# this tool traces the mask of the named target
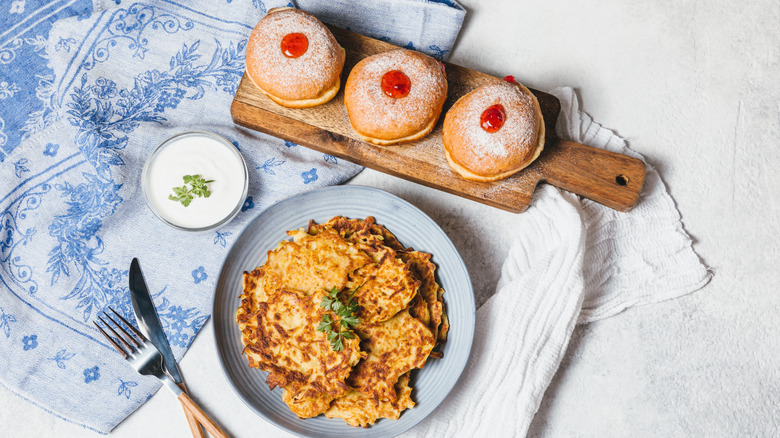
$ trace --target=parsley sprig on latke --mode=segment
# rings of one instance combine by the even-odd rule
[[[358,308],[357,303],[353,301],[354,290],[346,304],[342,303],[338,296],[340,291],[337,287],[333,287],[329,293],[321,300],[320,307],[333,311],[340,319],[334,321],[328,313],[324,314],[321,321],[316,330],[320,332],[325,332],[333,351],[343,351],[343,339],[355,339],[355,334],[351,329],[360,323],[356,315]]]

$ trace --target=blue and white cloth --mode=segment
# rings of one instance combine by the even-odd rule
[[[180,358],[209,316],[218,271],[225,254],[242,228],[263,208],[296,193],[342,182],[361,171],[359,166],[233,125],[228,109],[244,69],[245,44],[252,27],[272,7],[293,5],[314,13],[324,21],[445,58],[458,34],[465,12],[452,0],[298,0],[295,5],[285,0],[110,1],[104,0],[11,0],[0,3],[0,384],[19,396],[64,419],[105,434],[154,394],[160,383],[134,372],[91,325],[97,314],[110,306],[129,317],[132,313],[128,292],[128,269],[131,257],[139,258],[174,353]],[[230,224],[210,232],[191,234],[169,228],[153,216],[142,199],[140,177],[144,160],[156,145],[175,133],[195,129],[213,131],[229,139],[242,151],[250,170],[250,190],[241,212]]]

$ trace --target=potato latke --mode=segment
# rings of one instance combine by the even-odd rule
[[[329,418],[343,418],[349,425],[367,427],[380,418],[398,419],[403,410],[414,406],[411,396],[410,371],[423,367],[429,356],[442,358],[441,348],[448,326],[442,298],[444,291],[436,281],[431,255],[404,247],[391,232],[370,217],[363,220],[335,217],[323,224],[310,223],[307,228],[286,232],[293,239],[280,242],[262,266],[243,274],[243,291],[237,317],[249,365],[268,372],[267,382],[270,389],[284,388],[283,399],[294,413],[304,419],[324,413]],[[321,330],[322,321],[334,321],[339,330],[347,330],[334,310],[321,304],[329,294],[356,303],[357,326],[345,332],[342,343],[334,344],[335,334]]]

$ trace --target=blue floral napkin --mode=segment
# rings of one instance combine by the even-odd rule
[[[97,314],[110,306],[129,317],[132,313],[128,292],[128,266],[133,256],[139,258],[174,353],[180,358],[209,317],[216,279],[224,256],[241,229],[264,208],[295,193],[342,182],[361,171],[359,166],[233,125],[228,108],[244,69],[245,44],[252,27],[270,7],[294,5],[287,1],[234,0],[163,1],[11,0],[0,3],[0,382],[4,387],[56,416],[105,434],[159,389],[159,382],[136,374],[91,325]],[[229,139],[242,151],[250,170],[250,189],[240,214],[228,226],[194,235],[167,227],[154,217],[142,199],[140,176],[144,160],[156,145],[173,134],[192,129],[213,131]],[[295,6],[312,12],[324,21],[442,57],[452,48],[465,12],[455,2],[443,0],[299,0]]]

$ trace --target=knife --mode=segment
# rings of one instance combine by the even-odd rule
[[[145,335],[160,352],[163,357],[163,365],[164,369],[174,382],[186,393],[186,389],[175,358],[169,344],[145,281],[137,258],[132,259],[129,274],[129,282],[130,296],[135,315],[141,332]],[[196,420],[186,408],[185,412],[194,437],[203,437],[202,431]]]
[[[133,258],[130,268],[129,275],[129,285],[131,301],[141,332],[155,345],[162,355],[164,359],[164,368],[177,385],[182,384],[182,378],[172,351],[151,298],[149,291],[146,284],[137,258]]]

